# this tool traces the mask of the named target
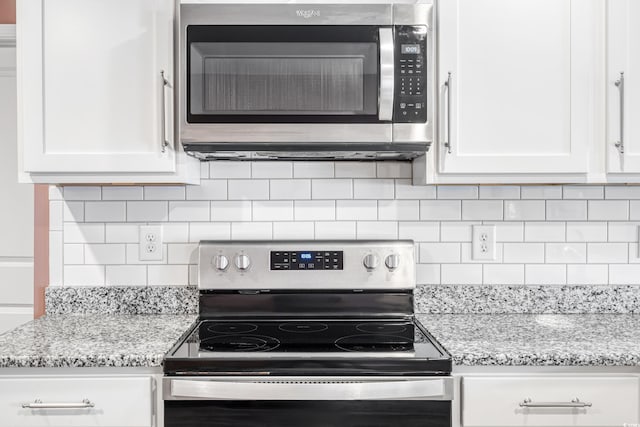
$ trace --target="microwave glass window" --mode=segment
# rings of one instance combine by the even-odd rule
[[[375,42],[332,43],[302,42],[234,42],[196,42],[190,44],[190,113],[197,115],[375,115],[377,110],[378,50]]]

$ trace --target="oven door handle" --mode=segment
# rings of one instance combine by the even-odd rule
[[[168,379],[165,383],[165,400],[320,400],[451,400],[453,384],[451,377],[445,378],[430,378],[410,380],[363,381],[345,379],[335,380],[286,380],[288,379],[244,381],[196,379]],[[167,381],[169,386],[167,391]]]
[[[391,121],[393,117],[394,85],[395,82],[393,28],[384,27],[379,29],[379,50],[380,70],[378,119],[381,121]]]

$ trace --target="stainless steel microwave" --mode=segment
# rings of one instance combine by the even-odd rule
[[[425,154],[433,140],[434,92],[433,0],[402,1],[395,3],[342,3],[338,4],[281,2],[277,3],[250,3],[184,0],[180,5],[178,49],[180,73],[179,94],[179,133],[186,152],[204,159],[268,159],[272,158],[353,159],[411,159]]]

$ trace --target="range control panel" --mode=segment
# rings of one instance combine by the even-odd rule
[[[426,50],[427,26],[395,26],[395,91],[394,122],[401,123],[424,123],[427,119],[427,97],[426,88],[427,80],[426,70],[427,66],[426,61]]]
[[[343,251],[332,250],[316,251],[303,251],[270,251],[270,270],[343,270]]]

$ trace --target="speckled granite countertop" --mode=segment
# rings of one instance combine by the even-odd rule
[[[452,354],[454,365],[566,366],[640,366],[640,315],[626,314],[428,314],[416,316],[431,333]]]
[[[185,314],[169,315],[99,315],[49,315],[26,324],[0,336],[0,367],[151,367],[160,366],[164,355],[177,341],[195,320],[197,316]]]

